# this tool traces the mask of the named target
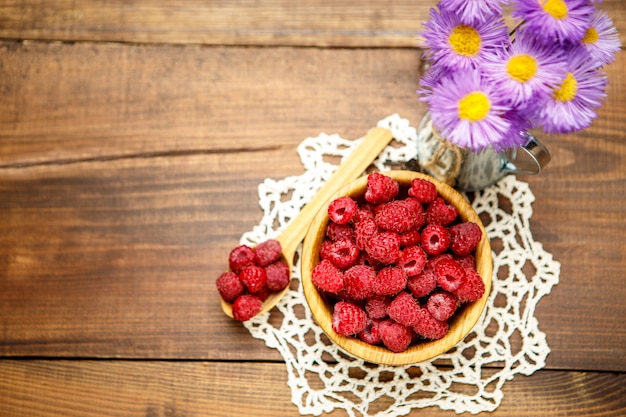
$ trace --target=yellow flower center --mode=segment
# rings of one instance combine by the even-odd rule
[[[472,92],[468,94],[460,100],[459,99],[458,108],[459,118],[473,122],[477,122],[483,120],[488,114],[491,107],[491,103],[488,97],[482,92],[478,91],[476,92]]]
[[[535,76],[538,68],[536,60],[532,56],[525,54],[519,54],[510,58],[507,64],[506,71],[512,78],[522,83],[525,83]]]
[[[599,38],[598,32],[597,31],[594,27],[590,27],[586,32],[582,40],[583,43],[592,44],[597,42]]]
[[[573,100],[576,96],[578,87],[577,81],[572,73],[567,73],[566,77],[558,88],[554,90],[554,98],[559,101],[566,102]]]
[[[449,36],[448,41],[454,52],[460,55],[469,56],[475,56],[480,51],[481,45],[481,37],[477,30],[470,26],[466,25],[459,25],[454,28]]]
[[[568,14],[568,8],[564,0],[539,0],[539,2],[542,6],[543,10],[554,18],[559,20],[567,18]]]

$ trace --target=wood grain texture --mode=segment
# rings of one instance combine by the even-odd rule
[[[244,357],[277,358],[277,354],[262,347],[262,343],[251,338],[245,329],[222,313],[213,281],[226,269],[228,251],[237,244],[241,234],[260,220],[256,188],[267,168],[267,161],[275,161],[274,171],[286,173],[284,163],[298,163],[293,153],[276,151],[158,158],[139,158],[4,170],[0,191],[1,228],[0,245],[1,355],[170,357],[194,357],[236,359]]]
[[[428,18],[429,8],[436,4],[435,0],[426,2],[405,0],[391,2],[380,0],[367,0],[356,3],[346,0],[322,0],[313,2],[304,0],[274,0],[270,1],[240,0],[236,2],[225,0],[204,1],[188,0],[165,2],[152,0],[110,1],[89,0],[77,2],[69,0],[26,0],[18,2],[5,0],[0,2],[0,37],[10,39],[123,42],[228,45],[274,45],[338,47],[413,47],[421,43],[419,33],[423,28],[420,23]],[[626,32],[626,13],[620,0],[605,0],[598,6],[609,13],[620,33],[624,44]]]
[[[228,250],[260,219],[256,187],[265,177],[278,178],[303,172],[295,148],[305,137],[325,132],[359,138],[379,119],[396,111],[416,125],[423,111],[414,95],[419,57],[411,50],[327,50],[288,48],[215,48],[78,44],[4,43],[1,52],[6,77],[1,77],[0,168],[0,259],[3,336],[1,350],[8,355],[107,357],[277,358],[276,354],[223,318],[211,288]],[[553,352],[548,359],[550,366],[566,369],[626,370],[626,335],[621,319],[626,315],[621,277],[626,276],[624,207],[626,168],[624,101],[626,56],[619,54],[616,64],[609,68],[610,87],[607,101],[593,127],[576,135],[544,137],[554,159],[540,177],[527,178],[536,197],[531,225],[535,237],[562,265],[561,283],[539,305],[538,316]],[[236,349],[223,349],[234,340],[242,340]],[[177,63],[164,71],[156,62]],[[211,324],[221,329],[212,337]]]
[[[281,356],[222,313],[213,281],[225,266],[227,253],[261,218],[256,187],[266,178],[280,178],[303,173],[295,148],[304,138],[324,132],[355,140],[385,116],[396,112],[416,126],[426,108],[416,98],[420,65],[418,30],[433,2],[367,0],[356,5],[347,1],[179,1],[137,0],[120,2],[52,0],[0,1],[0,342],[0,416],[175,416],[250,415],[249,404],[261,404],[256,415],[289,416],[296,414],[286,383],[287,376]],[[626,412],[626,333],[623,322],[626,312],[626,244],[626,112],[626,58],[622,52],[608,69],[608,98],[591,128],[577,134],[543,137],[554,158],[541,176],[526,178],[535,196],[530,226],[535,239],[561,263],[560,283],[539,304],[535,315],[551,349],[546,369],[506,383],[504,401],[494,416],[623,416]],[[621,0],[604,0],[599,6],[610,14],[625,42],[626,10]],[[454,413],[429,408],[419,414],[452,417]]]
[[[253,415],[273,417],[298,415],[298,409],[291,401],[291,392],[287,385],[287,375],[284,364],[264,363],[166,362],[84,361],[16,361],[2,360],[0,366],[3,376],[0,380],[0,402],[3,406],[2,415],[8,417],[97,417],[106,416],[153,417],[214,416],[249,417],[254,403]],[[552,416],[557,417],[583,416],[588,417],[622,417],[626,411],[626,378],[625,374],[573,372],[540,371],[529,377],[519,376],[504,385],[504,398],[500,407],[490,414],[496,417]],[[453,417],[459,415],[451,411],[443,411],[437,408],[427,408],[414,411],[420,415]],[[347,416],[345,412],[338,410],[321,416]]]
[[[347,50],[280,48],[208,48],[192,46],[131,46],[115,44],[61,44],[0,42],[0,59],[3,69],[0,86],[0,166],[15,166],[45,163],[175,153],[223,153],[288,147],[293,150],[303,138],[323,132],[336,133],[350,139],[361,137],[379,120],[390,114],[420,115],[424,108],[417,99],[419,52],[410,50]]]
[[[159,43],[229,45],[274,45],[374,47],[378,46],[413,47],[417,42],[418,23],[427,16],[429,5],[423,2],[399,1],[391,3],[379,0],[369,0],[358,2],[325,0],[313,2],[301,0],[292,1],[286,0],[267,1],[241,0],[234,2],[226,0],[209,1],[187,0],[172,2],[145,0],[103,2],[96,0],[80,1],[44,1],[31,0],[19,2],[0,1],[0,37],[16,39],[44,39]]]

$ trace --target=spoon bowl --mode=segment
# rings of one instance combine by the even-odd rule
[[[364,172],[391,141],[393,137],[390,131],[383,128],[377,127],[370,130],[367,134],[351,153],[340,165],[326,183],[321,187],[313,198],[304,206],[300,212],[275,239],[281,244],[282,252],[282,260],[289,264],[290,275],[293,268],[293,259],[298,247],[303,240],[311,223],[324,203],[343,186],[361,176]],[[270,294],[263,303],[259,315],[272,309],[288,290],[288,285],[284,290]],[[222,309],[227,316],[233,318],[232,304],[221,299]]]

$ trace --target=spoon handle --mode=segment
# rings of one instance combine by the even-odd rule
[[[280,234],[277,240],[281,243],[283,254],[293,255],[297,247],[304,238],[311,222],[326,201],[343,186],[349,182],[358,178],[365,171],[384,149],[393,138],[390,131],[376,126],[368,132],[361,142],[347,157],[307,204],[303,207],[299,213]]]
[[[326,183],[322,186],[311,200],[302,208],[300,212],[287,226],[276,239],[281,243],[283,257],[288,263],[291,270],[293,267],[293,258],[299,244],[303,241],[312,220],[327,200],[344,185],[359,177],[377,157],[392,139],[391,131],[377,127],[370,130],[361,142],[339,166]],[[264,302],[260,314],[271,310],[287,291],[289,286],[280,292],[271,294]],[[232,318],[232,305],[222,299],[221,303],[224,313]]]

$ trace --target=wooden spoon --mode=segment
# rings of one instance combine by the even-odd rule
[[[321,208],[332,196],[338,190],[347,183],[359,177],[365,171],[384,149],[392,139],[392,133],[386,129],[377,127],[370,130],[361,142],[341,164],[326,183],[320,188],[316,194],[302,209],[298,215],[288,225],[276,239],[281,243],[283,260],[289,265],[289,270],[293,270],[293,259],[297,248],[304,238],[311,222]],[[288,290],[289,286],[283,290],[270,295],[263,303],[260,313],[269,312]],[[222,299],[221,304],[225,314],[232,318],[232,305]]]

